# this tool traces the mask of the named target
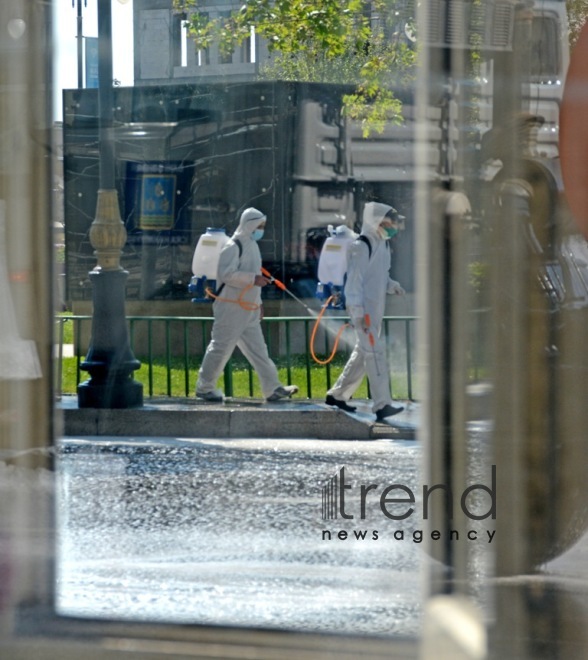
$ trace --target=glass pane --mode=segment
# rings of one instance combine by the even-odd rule
[[[234,654],[297,657],[548,658],[587,655],[584,631],[586,538],[584,410],[583,404],[585,303],[588,296],[585,190],[584,15],[571,3],[454,0],[288,3],[101,0],[42,3],[3,0],[0,9],[0,303],[0,656],[13,657],[22,645],[56,644],[54,657],[78,657],[68,641],[85,639],[85,650],[144,647],[156,641],[167,651]]]

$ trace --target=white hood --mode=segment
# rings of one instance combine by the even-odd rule
[[[365,204],[363,213],[362,232],[366,230],[372,234],[376,233],[379,226],[388,212],[390,211],[394,211],[393,207],[388,205],[376,202],[369,202]]]
[[[239,225],[235,233],[239,235],[251,235],[261,222],[267,219],[265,214],[257,209],[251,207],[246,209],[243,212],[240,217]]]

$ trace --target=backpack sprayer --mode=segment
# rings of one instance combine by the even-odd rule
[[[209,227],[200,237],[195,249],[192,262],[192,275],[188,288],[189,292],[193,295],[192,302],[212,302],[213,299],[209,292],[216,289],[217,270],[220,252],[229,239],[224,229]]]
[[[324,243],[319,257],[318,270],[318,282],[315,296],[320,300],[326,300],[328,308],[335,309],[345,309],[344,285],[346,276],[349,245],[359,236],[346,225],[340,225],[334,229],[332,224],[328,226],[329,235]]]
[[[220,253],[223,248],[230,239],[223,229],[207,228],[206,232],[200,237],[195,250],[192,263],[192,269],[193,275],[187,289],[194,295],[191,302],[211,302],[218,300],[237,304],[249,311],[253,311],[261,307],[256,303],[242,299],[247,291],[252,288],[253,284],[243,289],[238,299],[234,300],[220,297],[224,284],[217,289],[216,284],[217,271]],[[242,245],[238,238],[232,240],[237,246],[240,258],[242,251]]]

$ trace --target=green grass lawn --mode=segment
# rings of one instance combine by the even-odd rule
[[[333,384],[342,370],[345,360],[344,356],[338,356],[331,364],[329,378],[326,368],[311,361],[308,376],[304,356],[293,358],[289,375],[285,360],[278,360],[277,365],[282,382],[298,385],[300,389],[298,398],[323,399],[328,388]],[[144,384],[144,396],[161,396],[186,397],[186,373],[182,360],[172,359],[169,370],[164,360],[154,360],[150,377],[148,363],[138,356],[142,366],[134,374],[135,379]],[[254,372],[250,374],[242,359],[233,358],[232,365],[233,396],[243,398],[251,397],[262,398],[257,376]],[[75,394],[77,390],[77,358],[64,358],[62,362],[62,394]],[[194,396],[199,361],[191,360],[187,374],[187,396]],[[401,399],[407,397],[406,375],[393,376],[392,382],[394,397]],[[368,393],[365,379],[354,398],[367,398]],[[88,376],[87,372],[81,371],[80,380],[85,380]],[[218,386],[226,390],[222,375]],[[250,378],[253,384],[253,393],[250,392]]]
[[[63,345],[73,344],[74,340],[74,326],[73,322],[69,321],[67,322],[61,322],[57,325],[56,323],[55,332],[58,335],[59,332],[63,332]],[[72,316],[72,312],[61,312],[55,316],[62,318],[66,318]],[[56,335],[56,340],[60,339]]]

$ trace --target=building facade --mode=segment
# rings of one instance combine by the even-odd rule
[[[134,0],[134,44],[135,60],[134,73],[135,85],[153,85],[201,81],[248,81],[256,78],[261,64],[270,59],[267,44],[252,31],[251,38],[245,41],[232,55],[222,56],[217,45],[205,50],[197,50],[182,24],[185,16],[172,10],[172,0]],[[239,3],[220,0],[209,0],[201,5],[201,11],[213,18],[226,15],[238,7]]]

